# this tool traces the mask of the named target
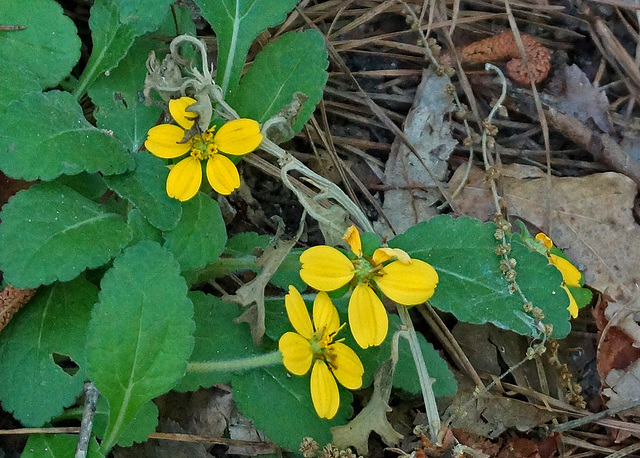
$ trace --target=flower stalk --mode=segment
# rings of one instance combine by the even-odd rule
[[[397,310],[404,328],[399,334],[408,341],[417,372],[425,405],[425,409],[428,421],[428,427],[430,434],[430,439],[433,444],[439,445],[439,435],[441,427],[441,423],[434,393],[432,387],[435,380],[430,377],[422,353],[413,324],[406,306],[397,304]]]
[[[206,372],[226,372],[248,370],[282,364],[282,353],[278,350],[269,353],[243,358],[231,360],[214,360],[203,362],[191,362],[187,364],[187,372],[201,373]]]

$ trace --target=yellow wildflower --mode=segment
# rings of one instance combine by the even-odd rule
[[[566,259],[552,253],[550,251],[553,246],[552,240],[545,234],[541,232],[534,237],[547,248],[547,255],[549,262],[553,265],[562,273],[563,279],[563,283],[562,287],[566,292],[569,297],[570,302],[568,309],[572,318],[576,318],[578,315],[578,307],[575,299],[567,287],[567,286],[577,287],[581,287],[580,281],[582,276],[581,272],[570,262]]]
[[[169,101],[169,112],[178,125],[168,124],[161,124],[150,129],[145,144],[146,149],[155,156],[165,159],[174,159],[189,153],[189,155],[172,167],[166,183],[167,195],[182,201],[190,200],[199,191],[202,181],[202,169],[201,162],[206,162],[206,176],[212,188],[220,194],[228,195],[240,186],[240,178],[235,164],[227,157],[220,153],[235,156],[247,155],[258,147],[263,137],[258,123],[250,119],[238,119],[227,122],[214,133],[215,127],[186,139],[185,135],[194,125],[196,114],[186,109],[197,101],[188,97],[183,97]]]
[[[301,295],[295,287],[290,286],[289,292],[285,297],[285,305],[288,317],[296,332],[287,332],[279,339],[279,347],[285,368],[294,375],[305,375],[311,367],[310,387],[312,400],[315,410],[320,417],[330,419],[336,415],[340,403],[338,387],[336,381],[348,389],[357,389],[361,387],[364,368],[356,353],[341,341],[333,341],[337,333],[341,328],[337,310],[326,293],[320,292],[316,297],[313,307],[313,324]]]
[[[312,247],[304,251],[300,258],[302,265],[300,276],[308,285],[320,291],[333,291],[351,282],[354,287],[349,303],[348,314],[350,328],[357,343],[363,348],[381,344],[388,332],[388,315],[374,288],[378,289],[390,299],[401,305],[414,305],[422,303],[433,296],[438,280],[438,274],[432,266],[425,262],[413,259],[403,250],[388,248],[378,248],[371,257],[363,255],[360,235],[355,226],[351,226],[345,233],[344,237],[356,259],[351,259],[335,248],[323,245]]]

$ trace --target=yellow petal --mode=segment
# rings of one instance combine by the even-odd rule
[[[562,274],[565,283],[570,286],[576,287],[580,287],[580,280],[582,275],[578,269],[569,261],[561,257],[554,254],[549,254],[549,258],[551,263],[558,268]]]
[[[333,373],[340,384],[349,389],[359,389],[362,385],[362,376],[364,373],[364,368],[357,354],[349,347],[340,342],[331,345],[331,349],[335,354]]]
[[[188,97],[182,97],[178,99],[169,100],[169,111],[174,120],[185,130],[190,129],[193,125],[198,113],[187,111],[187,107],[196,103],[195,99]]]
[[[412,260],[408,254],[404,251],[400,249],[395,249],[384,247],[376,250],[373,255],[372,260],[373,258],[374,263],[379,264],[394,258],[404,264],[411,264]]]
[[[333,291],[347,284],[353,277],[355,273],[353,264],[343,253],[332,247],[324,245],[312,247],[304,251],[300,257],[300,262],[303,264],[300,272],[301,279],[310,286],[320,291]]]
[[[573,296],[569,290],[565,285],[560,286],[564,289],[567,294],[569,298],[570,302],[569,306],[567,308],[569,311],[572,318],[577,318],[579,311],[577,304],[574,297]]]
[[[247,154],[253,151],[259,146],[262,141],[263,137],[260,131],[260,126],[255,120],[247,119],[237,119],[228,122],[218,129],[214,137],[214,143],[220,151],[230,155],[242,155]]]
[[[545,234],[541,232],[535,236],[535,239],[541,243],[545,246],[548,251],[552,248],[553,244],[552,240]]]
[[[172,167],[169,173],[166,184],[166,189],[168,196],[182,201],[186,201],[194,197],[200,188],[202,180],[202,173],[200,161],[196,157],[189,156],[176,164]]]
[[[313,354],[311,350],[309,341],[297,333],[287,332],[279,339],[279,349],[283,357],[283,364],[288,371],[295,375],[304,375],[309,371],[313,358]]]
[[[313,308],[313,322],[316,330],[324,329],[326,334],[331,334],[337,332],[340,326],[340,319],[336,308],[329,297],[326,292],[319,292],[316,297]]]
[[[361,257],[362,255],[362,247],[360,235],[358,229],[352,224],[346,231],[343,238],[349,245],[352,251],[356,256]]]
[[[380,277],[375,277],[376,284],[385,295],[390,299],[402,305],[414,305],[419,304],[427,300],[433,296],[438,280],[438,275],[434,268],[424,261],[413,259],[411,264],[404,264],[399,261],[395,261],[384,267],[384,274]]]
[[[235,164],[228,158],[220,154],[215,154],[207,160],[206,170],[207,178],[212,188],[221,195],[229,195],[240,186],[240,179],[238,171]]]
[[[319,417],[328,419],[332,419],[336,414],[340,403],[338,387],[335,379],[325,363],[317,359],[313,366],[310,383],[311,395],[314,407]]]
[[[299,292],[294,286],[290,285],[289,292],[285,297],[285,307],[289,319],[297,333],[298,333],[307,339],[311,339],[314,333],[311,320],[307,309],[303,299]]]
[[[171,159],[179,157],[189,152],[191,147],[189,141],[182,143],[185,132],[181,127],[169,124],[161,124],[150,129],[147,138],[144,143],[147,150],[157,157],[167,159]]]
[[[380,345],[384,340],[388,331],[388,315],[380,299],[370,287],[361,283],[355,287],[350,299],[348,309],[348,317],[352,335],[360,347],[365,348]]]

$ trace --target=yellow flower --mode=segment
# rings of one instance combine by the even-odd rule
[[[296,332],[287,332],[280,338],[279,347],[285,368],[294,375],[305,375],[311,367],[310,387],[312,400],[315,410],[320,417],[330,419],[336,415],[340,403],[338,387],[336,381],[348,389],[357,389],[361,387],[364,368],[356,353],[341,341],[332,341],[341,328],[337,310],[326,293],[320,292],[316,297],[313,307],[313,325],[301,295],[295,287],[290,286],[289,292],[285,297],[285,305],[288,317]]]
[[[557,268],[561,273],[563,277],[563,283],[562,287],[566,292],[569,297],[570,302],[568,309],[572,318],[576,318],[578,315],[578,307],[574,297],[566,286],[581,287],[580,281],[582,276],[581,272],[572,264],[566,259],[552,253],[550,251],[553,246],[552,240],[545,234],[541,232],[534,237],[547,248],[547,255],[549,262]]]
[[[402,305],[414,305],[422,303],[433,296],[438,280],[438,274],[432,266],[423,261],[411,259],[407,253],[400,249],[378,248],[371,257],[363,256],[360,235],[355,226],[351,226],[345,233],[344,237],[356,259],[351,259],[335,248],[323,245],[313,247],[304,251],[300,258],[302,265],[300,276],[308,285],[320,291],[333,291],[351,282],[355,286],[349,301],[348,316],[350,328],[357,343],[363,348],[380,345],[387,335],[388,329],[388,318],[386,310],[374,288],[378,289],[390,299]]]
[[[182,97],[169,102],[169,111],[178,125],[163,124],[150,128],[145,144],[146,149],[155,156],[165,159],[174,159],[189,153],[189,155],[172,167],[166,183],[167,195],[182,201],[190,200],[199,191],[202,181],[202,169],[201,162],[206,162],[206,176],[212,188],[220,194],[228,195],[240,186],[240,178],[235,164],[227,157],[220,153],[235,156],[247,155],[258,147],[263,137],[258,123],[250,119],[238,119],[227,122],[214,133],[215,126],[203,133],[194,135],[190,138],[185,138],[186,134],[194,125],[196,114],[186,109],[197,101],[188,97]]]

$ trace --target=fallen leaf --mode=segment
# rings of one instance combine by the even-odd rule
[[[637,360],[624,370],[612,369],[604,380],[606,386],[601,393],[609,399],[606,403],[607,407],[613,409],[629,405],[640,400],[640,360]],[[640,406],[627,410],[622,414],[625,416],[636,416],[640,415]]]
[[[610,371],[614,369],[624,369],[632,363],[640,358],[640,348],[634,347],[634,339],[617,326],[613,325],[609,326],[609,317],[612,311],[620,310],[619,304],[615,303],[611,303],[602,297],[597,303],[593,311],[596,326],[598,329],[598,343],[597,368],[600,379],[603,384]]]
[[[244,311],[242,315],[236,318],[235,322],[246,322],[250,325],[252,337],[256,345],[259,346],[266,329],[265,326],[265,289],[273,276],[293,247],[297,243],[298,237],[288,241],[277,241],[276,246],[267,248],[257,262],[262,268],[260,272],[254,279],[238,288],[235,295],[227,295],[223,297],[223,301],[233,302],[241,305],[245,307],[251,306]]]
[[[525,438],[516,437],[509,440],[497,455],[497,458],[550,458],[557,450],[557,436],[554,434],[546,437],[539,443]]]
[[[405,232],[408,228],[439,213],[433,205],[441,199],[441,195],[426,169],[425,165],[431,170],[437,180],[441,181],[445,178],[448,168],[447,160],[457,143],[451,136],[449,123],[446,114],[453,110],[452,97],[445,91],[451,80],[445,76],[439,77],[429,70],[424,70],[413,104],[406,118],[404,129],[406,136],[418,152],[418,157],[397,137],[392,144],[390,155],[385,167],[386,178],[383,209],[391,224],[398,234]],[[376,228],[377,232],[383,234],[388,232],[388,228]]]
[[[550,220],[551,229],[548,234],[582,272],[588,285],[608,294],[621,303],[632,298],[640,283],[640,228],[633,219],[632,210],[637,188],[634,182],[624,175],[612,172],[596,174],[583,177],[551,177],[551,189],[547,178],[521,179],[509,177],[509,165],[502,168],[502,193],[510,215],[527,221],[538,227],[545,227],[545,221]],[[454,202],[463,214],[487,220],[494,214],[493,201],[482,170],[473,167],[466,186]],[[450,189],[455,189],[462,178],[463,170],[460,166],[449,184]],[[546,199],[550,202],[547,208]],[[519,166],[520,173],[523,166]]]
[[[590,120],[603,132],[610,133],[612,129],[611,120],[609,114],[609,103],[605,91],[601,88],[593,86],[585,74],[576,64],[566,66],[560,71],[556,72],[556,76],[546,90],[555,96],[549,101],[555,108],[586,123]]]
[[[543,407],[517,399],[499,395],[492,392],[477,395],[475,386],[472,381],[466,378],[458,379],[459,389],[453,402],[446,410],[442,420],[450,421],[450,427],[455,430],[460,429],[489,438],[496,438],[508,429],[514,429],[524,432],[529,432],[534,428],[550,421],[556,417],[555,413],[547,410]]]
[[[346,425],[331,428],[333,436],[333,444],[341,450],[353,445],[360,454],[368,455],[368,440],[371,432],[376,432],[388,446],[396,444],[403,436],[392,427],[386,416],[391,410],[388,404],[389,396],[391,391],[393,376],[392,360],[388,360],[379,367],[374,379],[374,391],[368,403],[357,416]]]
[[[501,448],[503,441],[501,438],[490,440],[484,436],[462,429],[454,429],[453,432],[457,440],[463,445],[480,452],[487,456],[493,457],[497,455]]]

